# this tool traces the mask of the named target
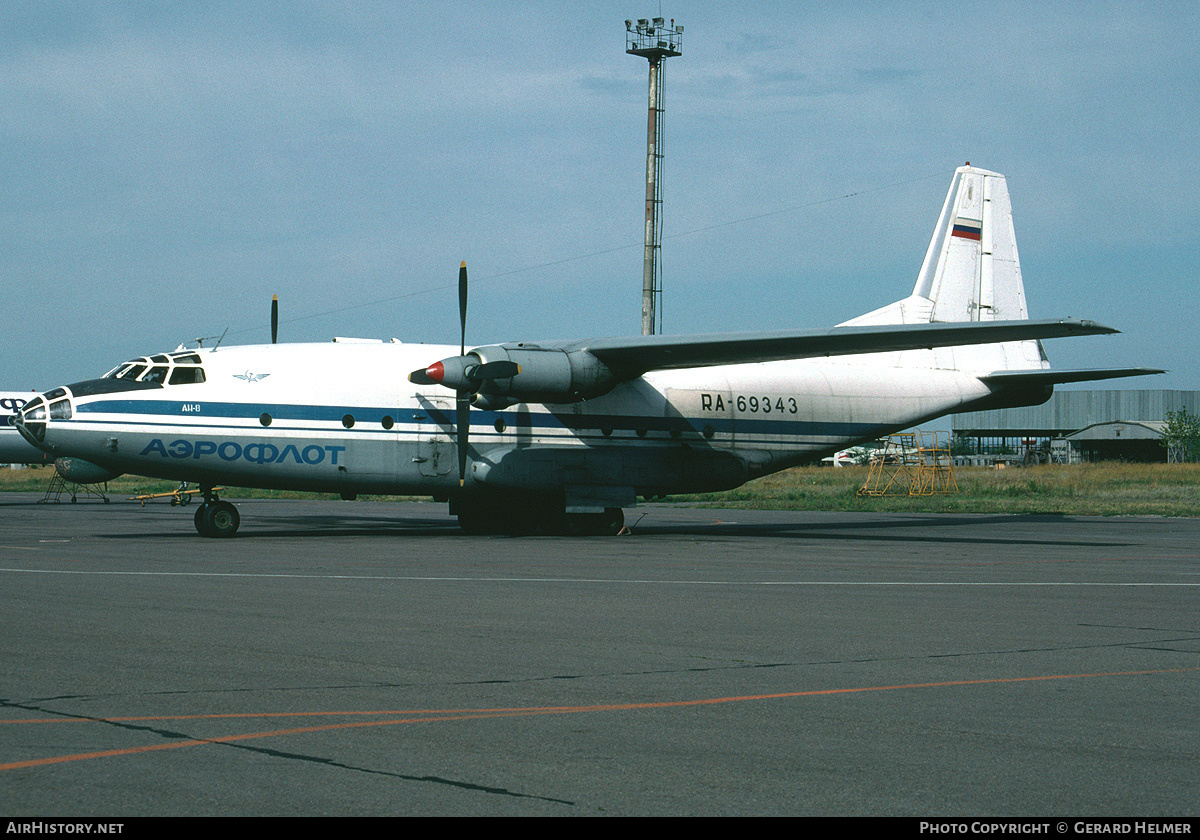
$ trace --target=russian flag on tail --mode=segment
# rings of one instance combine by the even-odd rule
[[[979,220],[957,218],[952,229],[952,237],[959,237],[975,241],[980,241],[982,232],[982,222]]]

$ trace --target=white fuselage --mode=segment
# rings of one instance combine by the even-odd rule
[[[363,493],[444,495],[458,487],[454,392],[437,385],[413,385],[406,374],[458,349],[433,345],[337,343],[251,346],[192,351],[200,357],[204,381],[84,395],[68,394],[70,409],[48,419],[44,441],[54,454],[73,455],[119,471],[202,483]],[[895,365],[899,354],[871,354],[828,360],[785,361],[653,372],[621,384],[602,397],[560,405],[520,403],[501,410],[471,409],[467,484],[530,490],[577,486],[620,487],[627,496],[720,490],[953,410],[990,393],[977,377],[957,370]]]

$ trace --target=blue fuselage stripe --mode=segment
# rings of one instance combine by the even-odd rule
[[[422,406],[389,407],[230,403],[151,400],[97,400],[76,405],[76,416],[88,414],[133,415],[141,421],[180,428],[226,428],[245,432],[245,428],[203,422],[209,418],[234,419],[258,423],[262,414],[270,415],[272,431],[331,431],[327,429],[292,424],[317,423],[340,423],[348,415],[355,419],[349,432],[386,434],[404,433],[424,424],[453,428],[454,411]],[[751,436],[822,437],[868,437],[881,428],[880,424],[779,419],[718,414],[689,417],[601,414],[471,410],[473,427],[493,426],[503,420],[505,432],[552,433],[566,431],[611,433],[615,431],[697,433],[710,426],[714,434],[736,434],[740,442]],[[382,428],[384,417],[392,418],[393,429]],[[91,422],[118,424],[128,421],[112,420]]]

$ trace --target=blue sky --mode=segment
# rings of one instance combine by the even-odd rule
[[[472,277],[469,343],[630,334],[639,331],[647,63],[624,53],[624,19],[664,15],[685,24],[684,55],[666,64],[664,329],[674,333],[825,327],[909,294],[954,168],[966,161],[1008,175],[1031,317],[1088,317],[1120,328],[1124,335],[1048,343],[1055,367],[1159,365],[1172,373],[1122,386],[1200,389],[1193,315],[1200,257],[1193,209],[1200,133],[1199,11],[1185,3],[1012,3],[984,9],[920,3],[825,3],[818,10],[763,3],[356,3],[13,3],[0,6],[0,273],[4,287],[0,387],[43,389],[99,374],[122,360],[228,330],[226,344],[267,342],[269,298],[281,296],[283,341],[321,341],[340,335],[457,343],[457,264],[467,259]]]

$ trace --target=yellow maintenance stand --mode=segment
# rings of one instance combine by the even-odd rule
[[[958,488],[954,476],[950,450],[950,433],[946,432],[914,430],[889,436],[884,447],[872,456],[867,482],[857,491],[859,496],[910,495],[931,495],[941,493],[958,493]]]

